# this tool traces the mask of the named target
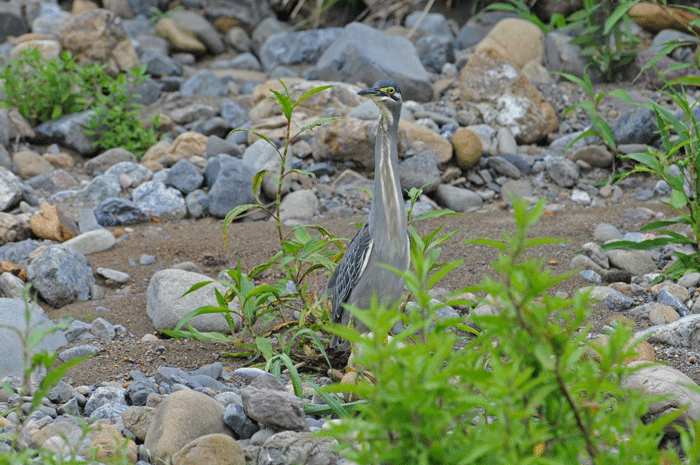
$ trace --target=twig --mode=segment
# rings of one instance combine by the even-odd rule
[[[429,0],[422,12],[421,15],[415,25],[411,29],[407,35],[406,38],[410,40],[427,16],[428,13],[434,3],[434,0]]]

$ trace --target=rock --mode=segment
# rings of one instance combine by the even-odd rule
[[[500,21],[490,30],[488,34],[475,48],[475,53],[483,53],[487,51],[494,51],[512,64],[519,70],[529,62],[533,61],[543,64],[543,42],[544,36],[540,28],[530,21],[518,18],[507,18]]]
[[[374,143],[378,125],[378,121],[370,121],[351,118],[346,118],[325,123],[315,130],[312,155],[316,161],[354,161],[369,170],[374,169]],[[405,130],[400,123],[398,138],[398,150],[400,154],[405,152],[408,148],[410,143]]]
[[[193,103],[184,107],[178,108],[170,112],[170,116],[174,122],[182,125],[187,124],[200,119],[209,119],[215,116],[218,111],[212,106],[199,103]]]
[[[514,179],[519,179],[522,177],[522,173],[520,171],[516,166],[505,159],[504,157],[497,156],[495,157],[489,157],[487,160],[487,166],[492,169],[498,174]]]
[[[687,32],[691,22],[698,19],[698,15],[686,9],[676,8],[649,2],[641,2],[632,6],[628,13],[635,23],[644,29],[651,32],[656,33],[666,29],[673,29],[682,32]]]
[[[94,430],[96,432],[94,438],[90,444],[90,448],[95,451],[95,458],[100,461],[106,462],[110,459],[121,458],[122,456],[121,448],[125,446],[126,450],[126,459],[131,463],[136,463],[137,457],[137,448],[135,443],[131,439],[126,439],[119,428],[113,425],[102,423],[96,423]]]
[[[279,430],[307,431],[303,405],[301,399],[286,391],[283,385],[270,375],[256,377],[246,388],[241,390],[241,395],[245,412],[252,419],[263,425]]]
[[[460,213],[465,213],[483,207],[483,200],[479,195],[472,191],[454,186],[442,184],[436,189],[436,198],[439,203],[450,209]]]
[[[622,235],[618,229],[612,225],[605,223],[601,223],[596,226],[594,233],[594,237],[596,241],[600,243],[604,243],[613,240],[622,240]]]
[[[298,190],[287,195],[283,198],[280,204],[280,217],[282,221],[293,219],[304,220],[310,220],[319,209],[319,201],[313,191],[309,190]]]
[[[267,172],[262,179],[261,188],[262,192],[270,199],[276,198],[278,187],[279,174],[281,170],[281,159],[276,148],[271,145],[266,141],[259,139],[249,146],[243,154],[242,161],[255,168],[256,171],[266,170]],[[292,177],[286,176],[283,181],[281,194],[287,194],[291,189]]]
[[[165,463],[186,445],[197,438],[211,434],[223,434],[232,437],[233,433],[223,422],[224,407],[219,403],[207,395],[192,390],[181,390],[173,393],[164,398],[158,407],[155,415],[148,430],[144,444],[151,456],[156,462]]]
[[[23,179],[28,179],[41,174],[45,174],[49,173],[53,170],[53,166],[44,158],[36,152],[29,150],[23,150],[15,153],[12,158],[13,163],[17,168],[20,175]]]
[[[648,108],[641,106],[635,106],[630,109],[622,113],[612,125],[611,129],[616,143],[618,144],[652,144],[658,137],[658,125],[656,115],[654,111]]]
[[[665,427],[665,433],[672,435],[677,435],[676,425],[686,428],[690,422],[696,422],[700,416],[700,394],[691,387],[696,385],[693,380],[678,370],[670,366],[659,364],[648,365],[648,362],[631,362],[628,366],[634,369],[627,377],[623,379],[621,384],[623,388],[640,391],[645,395],[659,399],[649,405],[645,421],[653,421],[657,418],[667,414],[671,414],[686,406],[687,410],[682,413],[670,424]]]
[[[202,464],[221,465],[246,465],[246,461],[242,450],[237,441],[228,435],[222,434],[208,434],[195,439],[184,446],[172,456],[172,465],[198,465]]]
[[[187,209],[182,194],[179,190],[167,187],[163,182],[157,181],[147,181],[137,187],[132,193],[133,204],[148,215],[158,217],[165,220],[174,219],[181,219],[185,217],[187,213]]]
[[[369,85],[388,76],[400,82],[404,100],[413,100],[424,102],[432,100],[432,87],[427,73],[421,63],[415,48],[407,39],[389,34],[357,22],[353,22],[344,27],[342,33],[320,57],[317,62],[316,73],[322,79],[349,82],[365,81]],[[401,50],[400,54],[395,52]]]
[[[547,173],[554,182],[561,187],[574,187],[580,176],[580,172],[578,166],[570,160],[558,156],[548,155],[544,159]]]
[[[649,311],[648,317],[649,321],[652,326],[662,325],[666,324],[671,323],[679,319],[679,315],[674,308],[668,305],[658,304],[660,303],[654,303]]]
[[[219,96],[225,96],[229,94],[229,90],[228,87],[223,80],[215,75],[210,71],[206,69],[202,69],[196,73],[182,84],[180,91],[183,96],[210,96],[214,97]]]
[[[630,350],[636,355],[626,358],[623,362],[624,365],[628,365],[633,362],[637,361],[652,362],[656,361],[656,356],[654,348],[652,345],[645,341],[640,341],[633,337],[628,342],[625,346],[625,350]],[[610,342],[607,336],[603,335],[592,340],[592,344],[601,348],[607,348]],[[601,357],[599,352],[591,348],[587,350],[586,355],[597,361],[601,362]],[[633,344],[635,347],[632,349]]]
[[[647,251],[643,250],[628,250],[612,249],[607,251],[607,253],[611,266],[633,273],[635,275],[641,275],[652,272],[657,269],[656,264]]]
[[[228,121],[231,128],[241,128],[251,121],[246,110],[233,100],[229,99],[223,99],[221,106],[221,116]],[[222,152],[217,152],[215,155]]]
[[[220,54],[225,51],[225,47],[218,33],[211,23],[202,16],[194,11],[183,10],[181,11],[173,11],[170,19],[181,28],[185,29],[195,35],[198,40],[205,44],[209,52],[213,54]]]
[[[659,326],[654,326],[638,332],[634,336],[640,339],[648,338],[648,342],[655,344],[665,344],[676,347],[691,348],[697,350],[700,346],[700,315],[696,314],[692,314],[681,318],[671,323]]]
[[[194,284],[205,281],[210,281],[210,277],[197,273],[172,269],[167,269],[155,273],[152,277],[147,290],[147,299],[146,312],[153,322],[154,327],[158,329],[174,329],[180,320],[186,315],[193,310],[206,305],[218,306],[212,287],[208,286],[187,295],[182,296]],[[200,331],[215,331],[227,334],[232,332],[222,314],[215,314],[200,315],[189,320],[190,324]],[[210,285],[215,287],[223,294],[229,289],[218,282]],[[230,315],[238,329],[241,323],[240,317],[232,312]],[[235,301],[229,304],[232,309],[239,304]]]
[[[83,255],[72,247],[63,245],[55,245],[49,247],[31,262],[27,268],[27,278],[46,302],[57,308],[77,300],[85,301],[89,299],[92,286],[96,283],[90,265]]]
[[[155,394],[157,391],[153,382],[146,378],[141,378],[133,383],[127,388],[126,396],[127,400],[132,399],[133,406],[128,407],[122,415],[125,428],[132,432],[140,441],[144,441],[149,427],[155,415],[156,409],[149,407],[145,407],[146,397],[137,396],[129,396],[129,389],[136,385],[137,389],[144,385],[143,379],[149,381],[154,387],[148,391],[136,391],[145,394],[146,392]],[[138,399],[138,403],[133,401],[134,398]]]
[[[250,439],[259,429],[258,425],[251,419],[247,415],[242,405],[242,399],[240,404],[234,402],[226,405],[223,418],[225,423],[242,439]]]
[[[608,294],[605,299],[605,305],[609,310],[621,312],[633,308],[636,304],[634,300],[621,292],[616,290]]]
[[[666,289],[661,289],[658,294],[657,298],[657,302],[661,304],[670,306],[677,312],[682,316],[690,315],[690,311],[683,301],[678,297],[670,292]]]
[[[125,397],[125,389],[120,387],[108,386],[103,387],[98,387],[92,394],[85,405],[84,411],[86,415],[90,416],[94,411],[103,406],[115,402],[125,406],[127,405]]]
[[[0,328],[0,379],[9,376],[24,377],[24,361],[22,345],[16,333],[10,329]],[[0,321],[5,325],[24,331],[26,327],[25,303],[22,299],[0,298]],[[32,349],[32,353],[42,350],[54,351],[69,343],[61,331],[47,332],[47,335],[39,341],[37,345]],[[46,330],[54,325],[46,316],[40,307],[35,304],[29,304],[30,316],[30,327],[42,328]]]
[[[453,39],[454,35],[448,22],[444,15],[437,13],[428,13],[425,17],[421,11],[415,11],[406,16],[405,21],[405,26],[408,28],[415,28],[426,35],[437,35],[447,37]]]
[[[208,6],[207,11],[208,15],[229,21],[235,24],[239,24],[247,30],[251,31],[268,17],[274,16],[271,8],[269,2],[262,2],[254,0],[230,0],[232,1],[219,2]]]
[[[94,346],[90,345],[78,345],[62,351],[58,353],[58,358],[65,363],[71,360],[83,357],[90,357],[96,355],[100,353],[100,349]]]
[[[567,158],[575,162],[579,160],[582,160],[592,167],[603,168],[610,168],[614,160],[614,156],[608,151],[606,147],[598,145],[589,146],[573,151]]]
[[[402,189],[408,191],[412,188],[422,188],[425,194],[429,194],[435,191],[440,183],[440,178],[439,163],[435,153],[430,150],[425,151],[406,158],[399,162],[399,176]]]
[[[340,35],[343,29],[339,28],[327,28],[293,32],[282,32],[274,34],[266,39],[260,50],[260,60],[265,70],[269,71],[281,65],[286,66],[304,64],[315,64],[323,53]]]
[[[558,119],[553,108],[516,68],[503,58],[491,50],[474,54],[462,70],[460,78],[463,102],[466,110],[472,109],[482,116],[484,123],[495,128],[507,127],[515,137],[519,144],[528,144],[539,140],[558,129]]]
[[[116,240],[112,232],[102,229],[98,229],[83,233],[65,242],[65,245],[70,246],[74,248],[84,255],[87,255],[107,250],[113,247],[116,242]]]
[[[179,62],[166,55],[150,50],[144,50],[140,55],[140,59],[146,66],[146,72],[153,77],[174,76],[181,76],[183,73],[183,65]]]
[[[578,77],[582,77],[587,68],[588,62],[582,54],[581,46],[570,43],[573,37],[563,32],[556,30],[552,30],[546,36],[544,42],[544,61],[546,66],[549,71],[553,71],[571,74]]]
[[[84,132],[84,126],[88,124],[92,117],[93,112],[91,110],[83,112],[71,114],[64,116],[58,120],[54,121],[47,121],[36,127],[36,142],[42,144],[57,143],[71,148],[83,155],[90,155],[96,151],[93,142],[96,138],[95,136],[89,137],[85,136]]]
[[[447,63],[453,63],[455,59],[453,46],[454,40],[452,37],[439,35],[427,35],[418,39],[415,44],[416,50],[423,66],[428,70],[438,74],[441,73],[443,67]]]
[[[140,64],[138,57],[118,17],[109,11],[101,9],[94,9],[85,11],[70,17],[61,28],[61,42],[64,49],[70,51],[80,66],[90,62],[97,62],[106,64],[108,73],[115,75],[128,70]]]
[[[164,17],[159,20],[156,24],[156,34],[169,42],[175,50],[183,52],[190,52],[196,54],[203,54],[206,50],[206,46],[196,38],[194,34],[174,21],[170,18]]]
[[[255,168],[238,159],[225,155],[219,155],[210,162],[205,173],[208,185],[212,177],[212,172],[216,171],[215,181],[210,183],[209,200],[209,212],[212,216],[223,218],[232,209],[239,205],[256,203],[252,188],[252,182],[256,172]]]
[[[193,164],[184,159],[179,161],[169,169],[167,183],[177,189],[184,194],[188,194],[201,186],[204,178]]]
[[[123,198],[111,198],[102,202],[93,210],[98,223],[102,226],[118,226],[136,224],[150,221],[149,216],[135,204],[130,200]]]
[[[0,43],[5,43],[10,36],[18,37],[28,32],[29,31],[20,5],[7,2],[0,5]]]
[[[264,443],[258,459],[258,465],[271,465],[296,463],[310,465],[321,465],[335,463],[340,460],[340,456],[335,450],[338,442],[332,438],[317,437],[309,433],[300,433],[289,431],[283,431],[272,436]]]
[[[5,168],[0,168],[0,210],[4,211],[15,207],[22,198],[22,190],[19,179],[12,172]]]
[[[38,212],[30,218],[29,223],[33,233],[38,237],[42,238],[55,240],[59,242],[64,242],[77,236],[79,231],[74,221],[68,217],[56,206],[43,202]]]
[[[442,164],[448,163],[452,157],[453,148],[449,141],[440,135],[422,126],[412,122],[400,120],[399,124],[399,128],[405,130],[407,136],[411,143],[420,142],[424,143],[428,149],[432,151],[436,154],[438,161]]]

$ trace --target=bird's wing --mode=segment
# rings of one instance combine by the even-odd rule
[[[366,267],[372,247],[372,241],[367,223],[358,232],[348,246],[344,256],[328,282],[328,291],[333,294],[332,315],[334,322],[341,322],[342,314],[344,310],[342,304],[347,301],[353,288],[354,288]]]

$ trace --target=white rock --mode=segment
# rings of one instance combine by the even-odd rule
[[[147,290],[147,314],[157,329],[174,329],[180,319],[193,310],[206,305],[218,306],[212,286],[216,287],[223,295],[229,288],[217,283],[213,283],[185,296],[182,295],[190,289],[192,285],[204,281],[212,281],[208,276],[197,273],[173,269],[168,269],[157,272],[153,275]],[[201,331],[216,331],[222,333],[230,333],[230,329],[222,314],[212,314],[200,315],[189,320],[190,324],[195,328]],[[241,318],[232,311],[239,311],[237,299],[228,306],[232,309],[231,316],[237,329],[241,326]]]
[[[286,195],[280,203],[280,216],[283,222],[289,219],[311,219],[319,208],[319,201],[315,194],[310,190],[299,190]]]
[[[131,279],[130,275],[124,272],[119,271],[101,267],[96,269],[96,273],[106,279],[112,279],[118,283],[123,284],[127,282]]]
[[[9,272],[5,272],[0,275],[0,289],[7,297],[17,299],[23,299],[24,295],[25,287],[25,283],[18,277]]]
[[[105,229],[98,229],[85,232],[65,242],[65,244],[72,246],[84,255],[87,255],[107,250],[113,247],[116,242],[114,235],[109,231]]]
[[[634,336],[639,339],[645,339],[649,336],[647,340],[651,343],[660,343],[674,346],[687,348],[700,349],[700,314],[692,314],[681,318],[669,324],[654,326],[638,332]]]
[[[571,200],[575,203],[582,205],[589,205],[591,202],[591,198],[589,194],[585,191],[578,189],[574,188],[571,194]]]

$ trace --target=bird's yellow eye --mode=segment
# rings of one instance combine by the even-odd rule
[[[394,87],[389,87],[385,88],[385,90],[388,95],[390,95],[394,94],[395,90]]]

